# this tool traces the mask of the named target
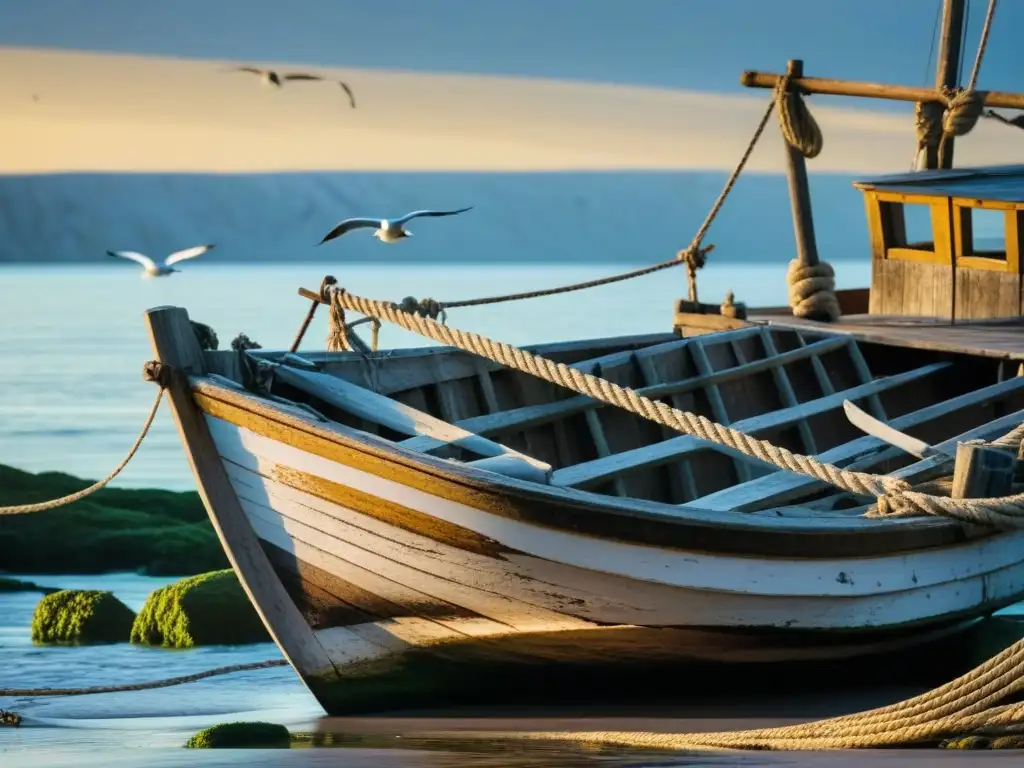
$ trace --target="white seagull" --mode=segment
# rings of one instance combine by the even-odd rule
[[[212,244],[198,246],[178,251],[171,254],[159,265],[147,256],[137,252],[129,251],[107,251],[109,256],[133,260],[143,266],[144,270],[142,274],[142,278],[155,278],[169,275],[182,270],[174,269],[173,265],[185,260],[197,257],[216,247]]]
[[[328,81],[328,78],[310,74],[300,73],[281,74],[273,70],[267,70],[254,67],[238,67],[231,71],[247,72],[259,75],[264,85],[280,88],[286,81]],[[344,81],[337,81],[348,97],[352,108],[356,107],[354,95],[349,86]]]
[[[471,210],[473,206],[451,211],[442,211],[422,210],[409,213],[397,219],[391,220],[386,219],[354,218],[344,220],[328,233],[318,245],[338,237],[353,229],[364,228],[375,228],[373,235],[385,243],[394,243],[413,235],[404,228],[404,224],[417,217],[431,217],[450,216]]]

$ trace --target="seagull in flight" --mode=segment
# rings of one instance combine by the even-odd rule
[[[338,237],[354,229],[363,228],[376,228],[372,235],[385,243],[394,243],[413,235],[403,227],[409,221],[418,217],[438,217],[455,215],[473,209],[470,207],[449,211],[442,211],[422,210],[409,213],[397,219],[391,220],[387,219],[353,218],[344,220],[328,233],[318,245]]]
[[[282,74],[276,71],[247,66],[236,68],[232,71],[242,71],[259,75],[264,85],[280,88],[286,81],[325,81],[329,79],[320,76],[302,73],[296,73]],[[356,106],[353,93],[348,85],[342,81],[336,81],[348,96],[352,109]]]
[[[171,254],[159,265],[147,256],[137,252],[129,251],[107,251],[108,255],[118,258],[129,259],[138,263],[143,266],[142,278],[153,278],[166,276],[182,270],[174,269],[173,265],[185,260],[197,257],[216,247],[212,244],[198,246],[178,251]]]

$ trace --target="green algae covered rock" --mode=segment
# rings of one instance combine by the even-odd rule
[[[177,648],[188,648],[198,646],[243,644],[269,641],[270,637],[233,571],[226,569],[190,577],[158,589],[151,593],[131,628],[131,643]]]
[[[60,590],[44,597],[36,607],[32,621],[31,634],[33,642],[43,644],[94,644],[124,642],[128,640],[135,618],[134,612],[115,597],[111,592],[92,590]]]
[[[190,738],[185,745],[186,748],[288,748],[290,744],[290,733],[283,725],[260,722],[234,722],[214,726],[199,732]]]
[[[38,585],[33,582],[0,576],[0,593],[7,592],[24,592],[28,591],[35,592],[41,592],[45,594],[51,594],[60,591],[56,588],[47,587]]]
[[[228,561],[197,492],[175,492],[156,489],[119,489],[106,487],[81,500],[43,513],[0,517],[0,561],[6,571],[23,574],[44,573],[101,573],[117,571],[140,571],[149,575],[186,576],[228,567]],[[92,481],[57,472],[30,473],[0,464],[0,506],[24,504],[58,498],[90,486]]]

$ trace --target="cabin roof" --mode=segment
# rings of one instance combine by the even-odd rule
[[[862,191],[872,190],[940,197],[965,197],[993,201],[1024,203],[1024,165],[1009,165],[920,171],[883,176],[868,180],[854,181],[853,186]]]

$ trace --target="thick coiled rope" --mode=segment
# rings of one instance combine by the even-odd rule
[[[909,484],[901,479],[844,470],[811,457],[799,455],[693,413],[676,409],[605,380],[481,335],[448,327],[429,318],[402,311],[392,303],[373,300],[353,295],[338,287],[330,289],[332,310],[342,313],[346,309],[387,321],[443,344],[453,346],[598,400],[616,406],[683,433],[729,447],[783,469],[801,473],[848,491],[878,497],[888,492],[909,489]]]
[[[835,293],[835,275],[833,267],[826,262],[821,261],[813,265],[805,265],[798,259],[792,259],[789,265],[787,273],[789,304],[795,317],[819,319],[837,320],[841,315],[839,303]]]
[[[1024,727],[1024,703],[999,704],[1024,690],[1024,641],[1019,641],[988,661],[946,685],[899,703],[859,713],[797,725],[741,731],[681,734],[637,732],[548,732],[524,734],[524,738],[624,745],[657,749],[748,749],[771,750],[826,750],[888,747],[917,744],[934,744],[950,737],[974,735],[998,736],[1021,732]]]
[[[149,363],[144,372],[144,378],[160,384],[155,399],[139,434],[125,457],[105,478],[82,490],[62,497],[44,502],[0,507],[0,516],[24,514],[46,511],[64,506],[85,498],[109,484],[130,462],[146,437],[158,411],[165,389],[165,383],[159,382],[160,370],[157,364]]]

